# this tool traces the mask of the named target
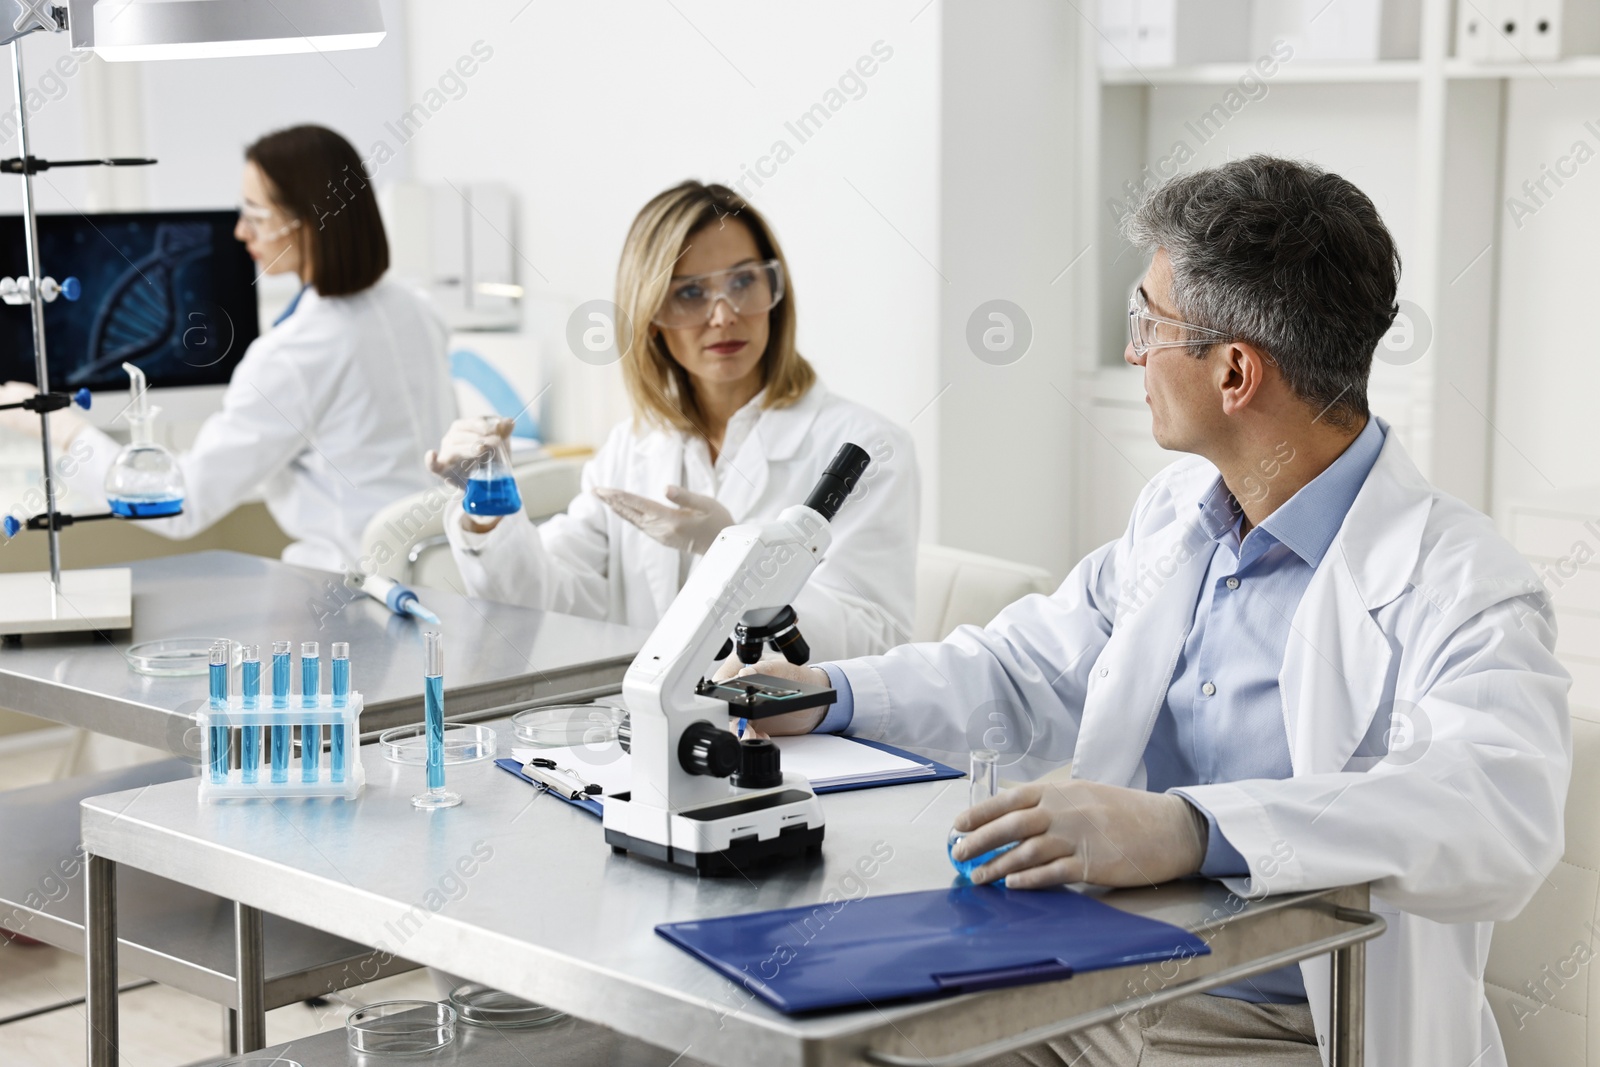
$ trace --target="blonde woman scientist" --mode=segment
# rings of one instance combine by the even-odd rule
[[[445,526],[469,593],[500,601],[648,627],[659,620],[696,562],[725,525],[769,519],[806,496],[830,459],[847,440],[867,449],[874,460],[862,487],[837,515],[830,552],[793,605],[817,659],[877,653],[910,639],[920,482],[910,437],[878,413],[829,393],[797,349],[793,289],[782,253],[764,218],[727,187],[688,181],[658,195],[643,208],[630,228],[618,272],[617,299],[622,313],[639,326],[621,364],[634,418],[616,427],[583,473],[582,490],[565,512],[536,527],[522,513],[489,522],[462,512]],[[508,420],[458,419],[427,463],[446,478],[470,464],[511,428]]]

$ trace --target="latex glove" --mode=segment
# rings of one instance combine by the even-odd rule
[[[50,414],[53,449],[65,449],[89,423],[74,408],[69,407]],[[24,409],[0,410],[0,429],[24,435],[36,440],[41,436],[38,413]],[[19,403],[37,395],[38,389],[32,384],[12,381],[0,385],[0,405]]]
[[[1204,859],[1208,827],[1205,817],[1181,796],[1075,780],[1010,789],[959,814],[954,828],[969,834],[954,849],[954,857],[960,861],[1016,841],[1021,844],[974,871],[970,879],[977,884],[1004,879],[1006,887],[1028,889],[1078,882],[1121,887],[1153,885],[1198,872]]]
[[[514,426],[514,420],[491,416],[474,416],[456,419],[447,430],[438,448],[426,452],[425,462],[431,472],[460,489],[464,489],[472,469],[501,439],[508,439]]]
[[[730,656],[715,673],[714,680],[721,681],[741,675],[758,673],[792,681],[828,686],[832,683],[826,672],[820,668],[793,664],[781,657],[762,660],[753,665],[744,665],[734,656]],[[816,728],[826,716],[828,705],[749,721],[743,737],[758,738],[807,734]]]
[[[651,538],[668,547],[703,555],[723,529],[735,523],[731,515],[715,498],[693,493],[679,486],[669,486],[665,491],[666,498],[679,507],[664,505],[637,494],[614,488],[597,488],[594,493],[623,519],[633,524]]]

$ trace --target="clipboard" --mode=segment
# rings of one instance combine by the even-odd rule
[[[713,919],[657,925],[656,932],[788,1015],[932,998],[1062,979],[1093,970],[1206,955],[1211,950],[1201,938],[1177,926],[1125,912],[1074,890],[1008,890],[1000,886],[970,886],[870,897]]]
[[[522,762],[511,758],[495,759],[495,764],[512,775],[549,795],[588,812],[598,817],[603,817],[603,807],[598,801],[587,797],[574,799],[567,795],[551,789],[524,774]]]

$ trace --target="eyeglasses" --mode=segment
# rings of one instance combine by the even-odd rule
[[[1128,306],[1128,324],[1130,341],[1136,355],[1142,359],[1151,349],[1166,347],[1206,347],[1228,339],[1229,335],[1223,332],[1152,314],[1142,289],[1136,289],[1130,294]],[[1204,336],[1187,338],[1176,335],[1179,330]]]
[[[652,321],[655,325],[667,328],[685,328],[703,325],[710,321],[718,302],[726,302],[736,315],[747,316],[767,312],[781,301],[785,292],[781,262],[774,259],[723,270],[673,279],[666,299]]]
[[[284,225],[270,233],[262,233],[262,227],[270,224],[276,215],[272,209],[258,206],[242,204],[238,207],[239,218],[244,225],[258,240],[274,240],[287,234],[299,226],[301,221],[297,218],[291,219]]]

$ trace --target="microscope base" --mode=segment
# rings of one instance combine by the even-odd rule
[[[606,798],[606,841],[616,853],[630,853],[708,875],[732,875],[760,865],[797,860],[820,853],[825,828],[820,804],[814,793],[794,786],[795,775],[784,786],[764,792],[732,795],[728,799],[669,814],[666,825],[669,842],[628,832],[636,827],[627,816],[631,798],[626,794]]]

